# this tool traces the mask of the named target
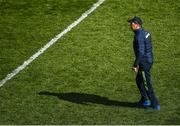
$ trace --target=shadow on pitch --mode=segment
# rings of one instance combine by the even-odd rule
[[[67,93],[53,93],[45,91],[43,91],[38,94],[40,95],[42,95],[51,96],[57,97],[61,100],[68,101],[73,103],[85,105],[94,104],[99,104],[109,106],[113,106],[126,107],[137,108],[136,103],[126,102],[117,101],[108,99],[107,97],[104,97],[92,94],[80,93],[73,93],[75,92]]]

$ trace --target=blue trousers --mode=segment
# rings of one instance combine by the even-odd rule
[[[150,100],[153,106],[157,106],[158,105],[158,101],[154,93],[153,88],[151,83],[151,79],[150,70],[152,66],[152,64],[148,63],[144,64],[140,64],[139,66],[139,70],[136,77],[136,83],[140,92],[141,96],[141,100],[151,99]]]

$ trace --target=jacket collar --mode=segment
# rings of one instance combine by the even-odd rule
[[[140,33],[138,32],[142,31],[142,27],[134,31],[135,34]]]

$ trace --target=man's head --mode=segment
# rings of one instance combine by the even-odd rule
[[[130,25],[132,30],[134,31],[140,28],[141,28],[142,25],[142,21],[140,17],[135,16],[135,17],[127,21],[131,24]]]

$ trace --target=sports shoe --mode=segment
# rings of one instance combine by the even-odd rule
[[[137,103],[137,107],[149,107],[151,104],[150,100],[142,100],[142,99]]]
[[[150,100],[146,100],[141,104],[146,107],[147,107],[151,105],[151,101]]]

